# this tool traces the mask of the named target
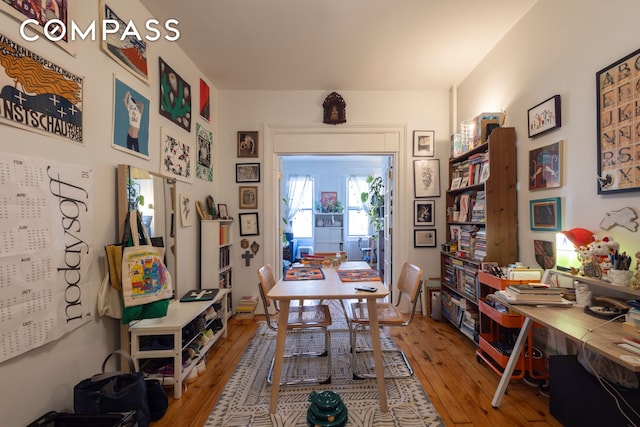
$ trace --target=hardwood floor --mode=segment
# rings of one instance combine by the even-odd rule
[[[445,321],[436,321],[426,316],[417,315],[410,327],[386,328],[387,332],[405,352],[427,394],[446,425],[464,427],[471,426],[504,427],[519,426],[562,426],[549,412],[548,398],[539,393],[538,388],[529,386],[520,381],[512,381],[499,409],[491,407],[491,400],[500,378],[486,364],[477,362],[475,355],[476,346]],[[246,348],[254,336],[260,316],[256,316],[256,320],[239,320],[232,318],[229,323],[228,337],[220,339],[208,353],[205,373],[190,385],[179,400],[174,400],[171,389],[167,388],[170,402],[168,411],[160,421],[151,424],[151,427],[180,426],[199,427],[204,425],[213,407]]]

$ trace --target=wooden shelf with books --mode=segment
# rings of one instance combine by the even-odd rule
[[[516,140],[515,129],[511,127],[496,127],[486,139],[472,149],[449,160],[449,170],[450,184],[446,194],[447,217],[446,241],[441,254],[442,288],[444,301],[464,299],[466,309],[474,314],[478,313],[479,301],[482,297],[478,277],[483,262],[493,262],[503,266],[518,261],[517,245]],[[478,337],[479,325],[477,324],[474,336]],[[451,322],[459,328],[455,321]]]

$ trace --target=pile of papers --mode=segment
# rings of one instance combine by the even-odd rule
[[[258,297],[250,296],[243,296],[240,301],[236,309],[236,317],[241,318],[254,318],[254,312],[257,306],[258,302]]]
[[[538,283],[528,283],[530,284],[510,285],[503,291],[496,292],[497,295],[511,304],[527,304],[531,305],[556,304],[569,304],[571,303],[563,298],[563,292],[562,288],[552,287],[546,284]]]

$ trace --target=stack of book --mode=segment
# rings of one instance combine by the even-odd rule
[[[564,301],[562,288],[552,287],[546,284],[538,283],[528,283],[530,284],[509,285],[503,292],[502,296],[510,303],[544,304],[553,303],[563,303]]]
[[[257,306],[258,301],[258,297],[250,296],[243,296],[240,301],[236,309],[236,317],[244,319],[245,318],[250,319],[254,319],[254,312]]]

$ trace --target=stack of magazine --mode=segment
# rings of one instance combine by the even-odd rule
[[[552,287],[546,284],[538,283],[531,283],[527,284],[510,285],[503,291],[496,292],[499,296],[511,304],[569,304],[571,303],[563,298],[563,292],[562,288]]]

